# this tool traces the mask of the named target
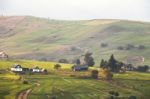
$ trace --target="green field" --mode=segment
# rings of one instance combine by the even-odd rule
[[[118,74],[114,74],[113,80],[109,81],[104,80],[101,78],[97,79],[99,80],[94,80],[90,78],[90,69],[89,71],[81,72],[72,72],[70,68],[71,65],[68,65],[62,64],[62,69],[60,70],[54,70],[52,66],[56,63],[47,62],[31,61],[19,60],[17,61],[0,61],[0,91],[0,99],[15,99],[16,95],[22,90],[29,88],[35,83],[39,83],[40,85],[33,88],[32,92],[29,95],[29,99],[51,99],[52,96],[57,96],[57,98],[55,99],[107,99],[105,98],[109,96],[109,91],[115,91],[119,92],[119,97],[128,97],[132,95],[137,97],[137,99],[149,99],[150,95],[149,93],[150,91],[150,73],[130,72],[122,73]],[[41,68],[47,68],[49,73],[48,75],[42,75],[38,74],[32,75],[26,74],[24,79],[28,81],[30,83],[28,84],[23,84],[21,80],[19,80],[19,76],[9,72],[9,68],[15,63],[18,63],[24,65],[22,66],[31,67],[34,65],[38,65]]]
[[[115,54],[116,58],[122,61],[125,61],[127,56],[144,56],[145,60],[144,64],[150,64],[150,55],[146,53],[150,53],[150,40],[149,42],[150,36],[150,23],[146,22],[141,22],[122,20],[105,20],[97,19],[93,20],[75,21],[70,21],[52,20],[46,19],[27,16],[17,17],[1,17],[2,20],[0,20],[1,24],[0,25],[1,34],[0,32],[0,50],[7,52],[10,58],[29,59],[40,60],[47,59],[53,61],[57,61],[62,58],[68,59],[69,61],[82,55],[85,51],[89,50],[89,51],[93,52],[93,56],[95,59],[97,66],[102,58],[108,59],[111,54]],[[127,44],[133,44],[137,48],[131,50],[117,50],[117,47],[126,45]],[[108,43],[108,47],[104,48],[100,47],[100,43]],[[138,45],[144,45],[146,48],[142,50],[137,49]]]
[[[16,96],[19,91],[20,93],[20,91],[25,89],[29,87],[30,86],[32,85],[23,85],[21,81],[17,80],[19,79],[19,76],[17,75],[15,75],[12,73],[7,72],[6,74],[6,72],[1,74],[0,72],[0,99],[15,99]]]

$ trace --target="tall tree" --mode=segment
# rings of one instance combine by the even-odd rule
[[[76,62],[77,65],[80,65],[81,64],[80,59],[77,59]]]
[[[111,70],[113,72],[117,72],[117,60],[115,59],[113,54],[112,54],[108,62],[108,66]]]
[[[87,65],[89,66],[93,66],[95,64],[94,59],[92,56],[92,53],[88,52],[84,55],[84,60]]]
[[[103,68],[105,67],[105,62],[103,58],[100,63],[100,67]]]

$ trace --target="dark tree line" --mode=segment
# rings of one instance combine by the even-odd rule
[[[145,66],[138,66],[136,70],[142,72],[148,72],[149,68],[149,66],[147,65],[143,65]]]
[[[126,64],[115,59],[114,55],[113,54],[109,57],[111,58],[107,61],[103,59],[101,60],[100,64],[100,68],[106,68],[110,70],[112,72],[118,72],[123,69],[122,68],[123,66],[125,70],[132,71],[147,72],[148,72],[149,68],[149,67],[150,66],[146,65],[135,67],[131,64]]]
[[[103,59],[101,60],[100,65],[101,68],[105,68],[109,69],[113,72],[118,72],[122,69],[121,68],[124,64],[123,63],[118,61],[119,60],[116,60],[113,54],[109,57],[111,58],[107,61]]]

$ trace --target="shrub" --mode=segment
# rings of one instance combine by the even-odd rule
[[[98,70],[92,70],[91,73],[91,77],[94,79],[98,79],[98,72],[99,74]]]
[[[135,46],[131,44],[127,44],[126,46],[126,50],[129,50],[135,48]]]
[[[107,80],[111,80],[113,78],[113,74],[109,71],[111,70],[109,70],[105,68],[106,69],[102,69],[100,73],[100,76],[105,79]]]
[[[24,79],[23,84],[28,84],[28,81],[25,81]]]
[[[107,47],[109,45],[106,43],[101,43],[101,47]]]
[[[113,91],[109,91],[109,94],[114,95],[116,93]]]
[[[62,63],[69,63],[67,59],[59,59],[59,61],[57,62]]]
[[[56,96],[52,96],[51,99],[57,99],[57,97]]]
[[[61,68],[61,65],[59,64],[55,64],[54,67],[54,69],[58,69],[57,70]]]
[[[119,94],[120,93],[116,92],[115,91],[114,96],[119,96]]]
[[[139,44],[138,49],[143,50],[141,49],[145,49],[145,46],[144,45],[140,45]]]
[[[124,47],[122,46],[120,46],[116,49],[120,50],[124,50]]]
[[[127,99],[137,99],[136,96],[131,96]]]

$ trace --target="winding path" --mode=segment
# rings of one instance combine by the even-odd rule
[[[40,86],[40,84],[38,83],[34,83],[35,86],[31,88],[28,89],[19,93],[19,96],[18,94],[17,99],[28,99],[29,94],[30,94],[34,87],[36,86]]]

